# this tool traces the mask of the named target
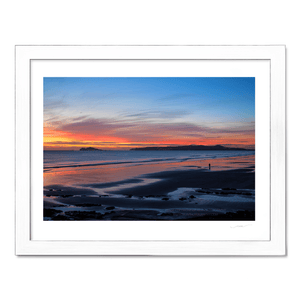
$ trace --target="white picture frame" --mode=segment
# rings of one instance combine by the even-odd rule
[[[145,255],[174,256],[201,255],[205,256],[228,255],[235,256],[244,255],[286,255],[285,196],[285,46],[16,46],[16,154],[16,255]],[[180,61],[190,60],[215,61],[268,61],[269,83],[263,87],[269,91],[270,98],[262,101],[268,101],[269,115],[268,122],[264,122],[264,130],[269,133],[269,147],[263,155],[268,163],[264,169],[269,175],[269,183],[264,187],[268,192],[268,237],[261,239],[217,239],[212,233],[212,238],[198,239],[155,239],[155,235],[149,239],[106,239],[100,240],[95,238],[58,240],[47,238],[38,240],[33,238],[32,233],[37,223],[33,221],[33,211],[35,207],[32,200],[38,187],[33,182],[34,175],[32,166],[34,162],[33,154],[39,153],[41,148],[32,143],[31,139],[33,128],[32,120],[37,112],[33,107],[32,97],[34,93],[32,66],[36,62],[45,60],[54,62],[65,61],[91,61],[103,60],[107,61],[128,60],[136,61],[147,60],[163,61],[167,60]],[[238,224],[234,226],[228,226],[229,230],[240,230],[239,235],[243,235],[246,226]]]

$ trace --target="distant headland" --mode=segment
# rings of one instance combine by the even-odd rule
[[[131,150],[138,151],[136,150],[143,151],[148,150],[157,151],[161,151],[180,150],[245,150],[252,151],[252,149],[238,148],[226,147],[219,145],[212,146],[196,145],[189,145],[185,146],[177,146],[157,147],[151,147],[135,148],[129,149]]]
[[[78,151],[101,151],[103,150],[91,147],[86,147],[88,148],[82,148]]]

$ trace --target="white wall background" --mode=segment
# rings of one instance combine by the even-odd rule
[[[128,0],[124,1],[66,1],[62,0],[42,1],[25,1],[11,0],[2,2],[0,6],[1,40],[0,70],[1,154],[1,181],[0,199],[1,203],[0,292],[1,299],[115,299],[299,299],[299,274],[300,260],[299,223],[300,202],[298,177],[299,163],[299,87],[300,51],[299,31],[300,25],[297,1],[267,1],[259,0],[247,1],[223,0],[197,1],[165,1],[161,0],[143,1]],[[285,44],[287,48],[287,143],[288,255],[284,257],[198,257],[176,258],[130,257],[15,257],[14,252],[14,44],[165,44],[256,45]]]

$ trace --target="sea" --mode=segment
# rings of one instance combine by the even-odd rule
[[[202,169],[212,171],[217,171],[251,167],[253,170],[255,166],[255,151],[249,150],[208,150],[200,150],[196,151],[190,150],[153,151],[149,150],[137,151],[106,150],[102,151],[44,151],[44,187],[56,185],[60,185],[76,187],[89,186],[97,184],[104,187],[96,192],[103,194],[114,191],[119,188],[128,188],[153,183],[156,179],[149,179],[146,175],[168,171]]]
[[[128,165],[133,164],[169,163],[192,162],[204,161],[218,159],[234,158],[254,155],[255,151],[253,150],[237,150],[239,151],[231,150],[199,150],[195,151],[191,150],[151,151],[152,150],[136,151],[124,151],[120,150],[96,151],[46,151],[44,153],[44,169],[60,168],[73,167],[94,166],[107,165],[124,164]]]

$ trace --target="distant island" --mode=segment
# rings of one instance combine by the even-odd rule
[[[226,147],[219,145],[212,146],[196,145],[190,145],[186,146],[177,146],[157,147],[153,147],[133,148],[129,150],[140,151],[150,150],[155,151],[160,151],[179,150],[246,150],[250,151],[253,149],[238,148]]]
[[[88,148],[82,148],[78,151],[101,151],[103,150],[91,147],[86,147]]]

